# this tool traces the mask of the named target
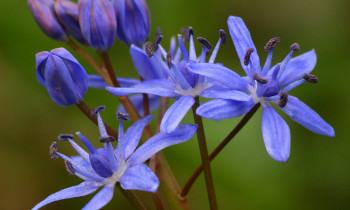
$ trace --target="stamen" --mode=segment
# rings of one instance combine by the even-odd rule
[[[102,143],[113,142],[117,140],[112,136],[101,136],[99,139],[100,142]]]
[[[170,50],[167,54],[166,59],[169,69],[170,68],[172,67],[172,54]]]
[[[121,120],[126,121],[130,119],[130,118],[129,114],[118,112],[117,115],[118,120]]]
[[[156,31],[156,35],[161,35],[162,33],[162,31],[160,27],[157,27]]]
[[[290,47],[291,50],[299,52],[300,51],[300,47],[298,43],[293,43]]]
[[[188,28],[189,36],[193,36],[194,34],[193,28],[191,27]]]
[[[278,106],[283,108],[284,107],[285,107],[288,101],[288,94],[286,92],[282,92],[280,95],[280,99],[278,103]]]
[[[189,28],[183,27],[181,30],[182,33],[186,41],[189,41],[190,37],[190,35]],[[193,31],[192,32],[193,34]]]
[[[49,151],[51,159],[56,159],[54,160],[58,159],[58,155],[56,154],[57,150],[57,144],[58,143],[54,142],[50,145],[50,147]]]
[[[98,106],[92,109],[91,114],[92,117],[95,117],[97,113],[98,113],[105,110],[105,106],[103,105],[99,105],[101,106]]]
[[[206,47],[207,51],[207,53],[211,51],[212,47],[212,46],[209,42],[209,41],[202,37],[198,37],[197,40],[198,41],[204,46]]]
[[[273,48],[274,48],[276,44],[280,42],[280,38],[279,37],[275,37],[275,38],[270,39],[267,43],[264,48],[265,51],[268,52]]]
[[[267,79],[262,77],[259,75],[258,74],[256,71],[253,76],[253,79],[257,81],[258,83],[263,84],[267,84],[268,82],[268,80]]]
[[[304,80],[305,78],[305,81],[312,83],[318,83],[319,80],[318,79],[316,76],[308,73],[305,73],[303,77]]]
[[[58,140],[67,141],[70,139],[72,140],[74,136],[70,134],[61,134],[58,136]]]
[[[69,175],[74,175],[75,173],[75,171],[73,167],[72,163],[67,160],[63,161],[65,162],[66,169]]]
[[[155,54],[154,53],[151,46],[153,44],[151,42],[147,42],[145,45],[145,50],[148,56],[151,57]]]
[[[220,29],[219,34],[221,40],[221,44],[223,44],[223,46],[226,42],[226,34],[224,30],[222,29]]]
[[[162,41],[163,37],[161,34],[157,34],[155,39],[154,42],[154,50],[155,52],[160,48],[158,46],[161,41]]]
[[[251,54],[254,50],[253,48],[249,48],[246,52],[244,59],[244,64],[247,66],[249,63],[250,56]]]

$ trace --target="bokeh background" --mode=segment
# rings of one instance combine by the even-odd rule
[[[213,174],[218,201],[220,209],[348,209],[350,202],[350,162],[349,113],[350,43],[349,16],[350,2],[346,0],[296,0],[292,1],[260,0],[178,0],[174,1],[148,0],[152,19],[152,41],[158,26],[162,29],[164,37],[163,46],[168,46],[170,37],[180,32],[181,27],[193,26],[196,36],[206,37],[213,45],[218,39],[218,30],[223,29],[228,32],[226,21],[230,14],[242,17],[247,25],[263,63],[267,55],[262,48],[270,38],[277,36],[281,37],[281,43],[276,46],[273,63],[280,62],[289,51],[289,45],[297,41],[301,47],[301,53],[315,48],[318,58],[317,65],[313,73],[319,77],[320,81],[317,85],[305,84],[292,91],[292,95],[297,96],[316,111],[335,128],[336,138],[329,138],[312,133],[282,114],[290,127],[292,136],[291,155],[287,163],[279,163],[269,157],[264,147],[260,127],[261,109],[248,124],[212,163]],[[51,101],[45,89],[35,79],[35,53],[63,46],[70,50],[66,44],[57,42],[46,36],[36,24],[24,0],[0,0],[0,184],[0,209],[29,209],[50,194],[66,187],[80,183],[79,178],[67,175],[63,161],[50,160],[47,149],[60,133],[73,133],[79,130],[91,139],[98,139],[98,129],[74,106],[66,108],[59,107]],[[165,149],[164,152],[181,186],[199,164],[200,158],[196,138],[185,143]],[[105,91],[89,89],[85,99],[90,106],[105,104],[108,109],[102,114],[106,122],[116,127],[115,110],[118,103],[116,99]],[[110,54],[118,75],[135,78],[136,74],[126,46],[117,40]],[[220,121],[204,120],[210,152],[238,122],[238,118]],[[202,175],[192,189],[188,198],[192,209],[209,209]],[[228,37],[227,44],[220,49],[217,61],[243,74],[230,37]],[[51,204],[45,209],[80,209],[93,195],[80,198],[67,200]],[[133,209],[120,193],[116,192],[115,197],[104,209]],[[65,154],[75,154],[68,144],[61,142],[58,149]],[[90,74],[94,72],[91,67],[79,56],[74,54]],[[193,122],[192,116],[188,115],[184,121]],[[146,200],[151,198],[148,194],[140,194]]]

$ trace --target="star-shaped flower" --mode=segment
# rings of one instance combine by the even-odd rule
[[[327,123],[314,111],[297,98],[286,94],[291,90],[306,81],[313,83],[317,83],[318,79],[313,75],[309,74],[314,68],[316,64],[316,55],[314,49],[294,58],[291,58],[294,52],[300,50],[299,45],[296,43],[291,46],[291,51],[282,62],[270,68],[274,46],[281,40],[277,37],[270,40],[265,47],[265,51],[269,52],[265,65],[261,69],[258,55],[248,30],[242,19],[238,17],[231,16],[228,20],[228,27],[242,66],[248,77],[241,77],[237,74],[224,66],[215,64],[191,64],[188,68],[191,72],[216,80],[230,89],[221,89],[221,99],[216,99],[208,102],[200,106],[197,110],[197,114],[206,118],[218,120],[223,119],[237,117],[246,113],[256,104],[260,103],[263,108],[261,126],[265,146],[271,157],[278,161],[284,162],[288,159],[290,151],[290,131],[287,124],[271,105],[274,104],[294,120],[306,128],[316,133],[328,136],[335,136],[333,128]],[[241,91],[247,94],[250,99],[245,101],[238,101],[229,97],[231,92]]]
[[[95,108],[94,114],[97,114],[100,133],[100,142],[104,144],[104,148],[95,149],[88,139],[78,132],[76,133],[90,152],[87,152],[73,141],[73,135],[60,135],[58,139],[69,141],[73,148],[78,152],[79,156],[75,156],[69,157],[61,153],[57,152],[57,143],[53,143],[50,148],[50,153],[52,158],[56,159],[60,157],[64,159],[68,172],[77,176],[84,180],[81,184],[64,189],[49,196],[44,200],[35,206],[33,209],[38,209],[52,202],[70,198],[84,196],[95,192],[98,188],[103,187],[90,201],[83,209],[99,209],[106,205],[112,198],[115,185],[118,181],[124,190],[139,190],[151,192],[156,192],[159,185],[159,181],[157,177],[144,162],[154,154],[166,147],[183,142],[191,138],[195,133],[197,128],[195,125],[181,124],[173,133],[169,134],[159,133],[152,137],[137,149],[136,148],[139,143],[144,127],[153,119],[153,116],[148,116],[137,121],[124,134],[123,121],[128,119],[128,115],[118,113],[118,117],[120,121],[119,125],[118,144],[115,150],[111,144],[115,139],[107,134],[103,121],[99,113],[104,107]]]

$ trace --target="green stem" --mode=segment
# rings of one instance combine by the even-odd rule
[[[129,190],[125,190],[121,187],[119,183],[117,183],[117,186],[118,188],[122,193],[130,202],[137,210],[146,210],[146,207],[144,205],[139,199],[133,192],[134,191]]]
[[[199,115],[196,114],[196,110],[199,106],[199,96],[195,97],[195,102],[192,108],[194,118],[195,122],[198,126],[197,133],[197,137],[203,166],[206,185],[209,201],[210,205],[210,209],[214,210],[218,210],[214,186],[210,165],[210,161],[209,159],[204,130],[202,119]]]
[[[225,146],[232,140],[235,136],[245,125],[251,118],[253,116],[260,106],[260,103],[257,103],[241,120],[237,125],[225,138],[215,149],[210,155],[209,158],[211,162]],[[190,189],[195,181],[203,170],[203,165],[200,165],[192,175],[186,183],[181,193],[181,196],[186,197],[188,194]]]

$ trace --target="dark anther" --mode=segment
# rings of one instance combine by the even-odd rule
[[[67,141],[70,139],[73,139],[74,136],[70,134],[61,134],[58,136],[58,140]]]
[[[189,36],[193,36],[194,34],[193,29],[194,28],[190,27],[188,29],[189,32]]]
[[[151,46],[153,44],[151,42],[147,42],[145,45],[145,50],[148,56],[151,57],[152,57],[154,53]]]
[[[190,37],[189,28],[183,27],[181,30],[182,33],[186,41],[189,41]]]
[[[65,162],[66,169],[69,174],[70,175],[74,175],[75,173],[75,171],[73,167],[72,163],[67,160],[63,161]]]
[[[253,48],[249,48],[246,52],[244,59],[244,64],[247,66],[249,63],[250,56],[251,54],[254,50]]]
[[[172,55],[170,51],[169,51],[166,56],[166,60],[169,68],[172,68]]]
[[[224,30],[222,29],[220,29],[219,34],[221,40],[221,44],[223,44],[223,46],[226,42],[226,34]]]
[[[259,75],[258,74],[256,71],[253,76],[253,79],[257,81],[259,83],[263,84],[267,84],[268,82],[268,80],[267,79],[262,77]]]
[[[300,47],[298,43],[293,43],[290,47],[290,49],[298,52],[300,51]]]
[[[318,83],[318,78],[314,75],[306,73],[305,73],[303,77],[303,80],[304,78],[307,82],[314,83]]]
[[[268,52],[273,48],[274,48],[276,44],[280,42],[280,38],[279,37],[275,37],[275,38],[270,39],[267,43],[264,48],[265,51]]]
[[[202,37],[198,37],[197,39],[200,43],[206,47],[208,53],[210,50],[211,52],[212,46],[209,42],[209,41]]]
[[[53,142],[50,147],[50,150],[49,151],[51,159],[58,159],[58,155],[56,154],[57,150],[57,143],[55,142]]]
[[[159,27],[157,27],[156,31],[156,35],[161,35],[162,33],[161,28]]]
[[[95,117],[97,113],[105,110],[105,106],[103,105],[99,105],[101,106],[98,106],[92,109],[91,114],[92,117]]]
[[[154,42],[154,51],[157,51],[159,47],[158,46],[162,40],[163,38],[162,34],[157,34],[155,39]]]
[[[122,120],[125,121],[129,120],[130,117],[129,114],[118,112],[117,115],[118,120]]]
[[[280,99],[278,103],[278,106],[283,108],[284,107],[285,107],[288,101],[288,94],[286,92],[282,92],[280,95]]]
[[[99,140],[101,143],[113,142],[117,140],[112,136],[107,136],[105,137],[100,137]]]

